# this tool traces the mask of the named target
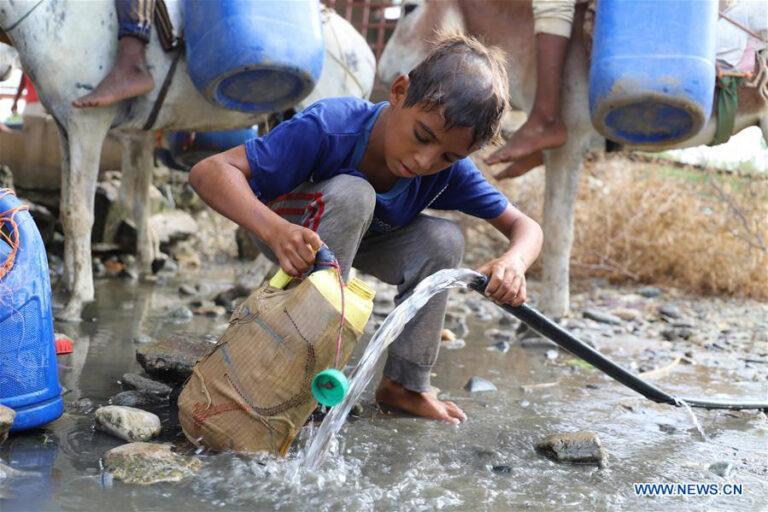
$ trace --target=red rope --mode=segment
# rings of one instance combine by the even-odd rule
[[[28,210],[28,206],[24,205],[20,205],[0,213],[0,238],[6,242],[11,247],[11,251],[5,261],[0,266],[0,280],[2,280],[8,272],[12,269],[19,246],[19,229],[14,217],[18,211]],[[11,189],[0,189],[0,200],[9,195],[15,195]],[[10,227],[10,234],[6,234],[1,228],[7,223]]]

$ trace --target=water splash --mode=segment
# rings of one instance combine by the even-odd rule
[[[682,399],[676,397],[676,401],[678,405],[683,407],[687,412],[697,430],[705,443],[709,440],[704,431],[702,427],[689,404]]]
[[[342,426],[353,405],[358,401],[372,379],[376,363],[388,345],[392,343],[402,331],[406,325],[434,294],[453,288],[465,288],[481,274],[467,269],[446,269],[438,272],[423,280],[416,288],[410,297],[394,309],[374,335],[351,375],[349,391],[342,403],[332,408],[319,427],[312,435],[299,457],[303,462],[300,466],[311,471],[318,470],[331,443]]]

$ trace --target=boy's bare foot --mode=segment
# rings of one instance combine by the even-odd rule
[[[454,402],[438,400],[434,395],[425,392],[421,393],[408,390],[400,384],[385,377],[382,380],[376,393],[376,401],[381,404],[399,409],[417,416],[445,421],[453,424],[457,424],[467,419],[466,415]]]
[[[536,152],[521,159],[517,160],[500,172],[495,175],[495,178],[500,180],[510,178],[515,178],[521,176],[536,167],[543,164],[543,156],[542,152]]]
[[[91,107],[101,107],[108,106],[120,101],[145,94],[154,88],[154,80],[148,70],[144,58],[145,44],[142,40],[132,37],[124,37],[120,39],[116,64],[109,73],[97,86],[93,91],[86,95],[73,101],[72,105],[78,108]]]
[[[504,162],[511,162],[544,150],[562,146],[567,141],[567,131],[560,117],[541,117],[533,114],[512,136],[501,149],[497,150],[484,160],[489,165]]]

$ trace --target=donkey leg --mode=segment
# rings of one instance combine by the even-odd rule
[[[91,260],[91,234],[94,218],[94,202],[101,148],[109,126],[109,120],[102,117],[78,117],[70,120],[65,129],[61,129],[62,146],[66,146],[62,179],[61,220],[64,232],[64,283],[70,294],[64,309],[56,315],[60,320],[79,321],[83,303],[94,299],[94,291]]]
[[[583,152],[569,141],[565,146],[555,151],[545,152],[546,177],[543,226],[544,238],[542,259],[543,269],[543,285],[541,307],[545,313],[555,318],[561,318],[569,312],[569,265],[573,236],[573,221],[576,196],[581,169]]]
[[[133,190],[132,216],[136,224],[137,236],[137,258],[141,274],[147,274],[151,272],[151,264],[157,252],[148,221],[151,214],[150,195],[153,173],[153,154],[154,138],[152,132],[139,132],[131,135],[128,147],[128,156],[134,181]]]

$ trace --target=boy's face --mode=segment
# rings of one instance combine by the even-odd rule
[[[407,107],[403,107],[408,89],[408,76],[401,76],[392,85],[389,98],[391,107],[385,135],[385,157],[388,168],[395,176],[409,178],[434,174],[449,167],[452,163],[467,156],[478,148],[469,148],[473,135],[473,127],[455,127],[448,130],[444,129],[445,120],[440,109],[426,111],[418,105]]]

